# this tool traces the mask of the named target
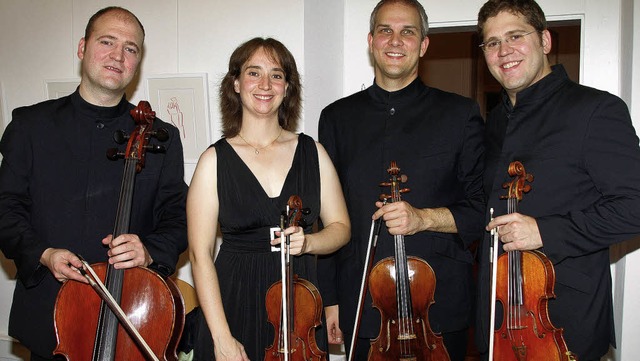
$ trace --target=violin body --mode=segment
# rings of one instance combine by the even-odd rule
[[[429,325],[428,312],[430,305],[434,303],[434,297],[436,280],[434,271],[427,262],[417,257],[407,256],[407,269],[409,277],[411,300],[410,311],[412,316],[407,319],[399,319],[398,303],[396,297],[396,262],[394,257],[388,257],[378,262],[373,268],[369,277],[369,288],[373,301],[373,306],[378,309],[381,315],[381,324],[379,336],[371,342],[368,360],[391,360],[395,361],[400,360],[424,361],[449,360],[448,352],[444,346],[442,337],[433,333]],[[402,332],[398,326],[406,322],[411,322],[410,327],[404,328],[413,332]]]
[[[569,351],[563,336],[563,330],[554,327],[549,317],[548,308],[548,300],[554,298],[555,272],[551,262],[541,251],[532,251],[514,251],[506,252],[499,256],[493,266],[494,275],[492,280],[495,293],[491,302],[492,312],[490,316],[492,326],[495,319],[495,304],[500,303],[503,309],[502,317],[503,321],[498,330],[491,329],[490,350],[490,359],[502,361],[576,361],[575,355]],[[517,160],[509,164],[508,174],[516,179],[512,181],[504,183],[503,188],[508,189],[508,195],[500,198],[507,200],[508,214],[517,212],[519,201],[523,200],[523,195],[531,190],[529,183],[533,181],[533,175],[526,172],[523,164]],[[497,252],[499,246],[498,233],[491,234],[494,239],[493,252]]]
[[[326,353],[318,348],[315,336],[315,328],[321,325],[322,299],[318,290],[311,282],[294,276],[292,291],[293,307],[291,320],[292,328],[290,335],[290,348],[289,361],[327,361]],[[275,329],[275,339],[272,345],[266,348],[265,361],[277,361],[284,360],[284,355],[278,338],[281,334],[282,290],[282,281],[277,281],[268,290],[266,296],[266,303],[268,319]]]
[[[567,361],[575,359],[568,349],[562,335],[563,330],[553,326],[548,313],[548,300],[554,298],[555,271],[551,262],[541,251],[521,251],[523,294],[523,303],[508,310],[509,274],[509,261],[507,253],[503,253],[498,259],[496,295],[497,301],[503,305],[503,321],[501,327],[495,331],[494,359],[502,361]],[[508,311],[513,315],[508,318]]]
[[[122,298],[120,305],[141,335],[149,345],[159,360],[172,361],[177,360],[176,350],[184,324],[184,305],[182,297],[175,283],[170,279],[165,279],[149,269],[138,267],[125,270]],[[85,361],[93,359],[95,342],[102,301],[100,297],[89,285],[78,282],[65,282],[58,293],[54,313],[54,326],[58,344],[53,353],[63,355],[68,361]],[[146,358],[123,327],[118,326],[115,360],[122,361],[146,361]],[[107,267],[106,263],[99,263],[92,266],[101,279],[105,279]]]

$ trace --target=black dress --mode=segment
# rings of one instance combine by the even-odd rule
[[[282,164],[282,171],[288,173],[279,196],[272,198],[268,196],[254,175],[224,138],[213,144],[216,150],[219,206],[219,222],[223,238],[215,263],[226,317],[233,335],[245,348],[247,355],[252,361],[264,359],[265,349],[274,342],[274,327],[268,322],[264,299],[268,288],[281,277],[279,251],[272,252],[270,242],[270,228],[279,226],[280,216],[292,194],[300,196],[304,208],[309,208],[310,214],[303,217],[308,225],[305,229],[305,233],[311,232],[311,225],[317,220],[320,209],[320,180],[317,147],[311,137],[300,133],[293,161],[289,170],[287,164]],[[194,352],[194,360],[213,360],[212,339],[203,316],[199,320],[199,333]],[[317,285],[316,260],[315,255],[292,256],[294,273]],[[326,335],[324,331],[316,329],[318,343],[321,350],[326,350]]]

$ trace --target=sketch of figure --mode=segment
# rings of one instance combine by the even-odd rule
[[[167,105],[167,111],[170,117],[171,123],[176,126],[179,130],[182,138],[186,138],[186,135],[184,127],[184,115],[180,109],[178,101],[176,97],[171,97]]]

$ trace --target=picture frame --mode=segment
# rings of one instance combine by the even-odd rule
[[[177,127],[180,132],[181,139],[183,147],[185,164],[196,164],[201,153],[211,144],[211,126],[209,120],[208,84],[206,72],[196,74],[168,74],[149,76],[146,81],[147,98],[152,108],[156,112],[156,116],[164,121]]]
[[[9,117],[8,115],[8,111],[4,108],[6,108],[6,102],[4,98],[3,84],[4,83],[0,82],[0,136],[3,134],[5,129],[8,124]],[[3,158],[1,153],[0,156],[0,162],[1,164]],[[5,113],[7,113],[6,115],[5,117]],[[7,119],[6,123],[5,119]]]
[[[45,80],[45,97],[50,100],[55,99],[72,94],[76,90],[80,83],[80,78],[74,78],[72,79],[63,79]]]
[[[7,125],[7,123],[5,123],[5,104],[3,86],[2,82],[0,82],[0,134],[3,132]]]

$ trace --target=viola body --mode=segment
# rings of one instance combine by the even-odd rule
[[[327,354],[318,348],[315,335],[315,328],[321,325],[321,318],[323,306],[321,295],[315,286],[310,282],[295,276],[292,285],[292,294],[293,302],[290,322],[292,323],[290,334],[290,348],[289,361],[327,361]],[[281,329],[282,291],[282,281],[276,281],[268,290],[266,296],[266,303],[268,320],[273,326],[275,330],[275,338],[273,344],[266,349],[265,356],[265,361],[276,361],[285,360],[279,337],[283,334]]]
[[[434,271],[426,261],[416,257],[407,256],[407,268],[410,286],[411,302],[410,309],[412,314],[410,319],[399,319],[398,304],[396,297],[396,274],[394,257],[388,257],[378,262],[373,268],[369,277],[369,288],[373,301],[373,306],[381,313],[381,324],[379,336],[371,342],[368,360],[373,361],[391,360],[432,361],[450,361],[449,356],[441,336],[435,334],[430,328],[428,314],[429,307],[434,303],[434,296],[436,280]],[[407,327],[397,327],[404,323],[412,323]],[[402,328],[411,330],[411,332],[402,332]]]
[[[523,288],[523,300],[522,305],[508,306],[509,292],[509,264],[508,253],[503,253],[498,259],[498,265],[496,281],[496,300],[503,305],[503,321],[499,329],[495,330],[494,360],[507,361],[564,361],[575,360],[575,356],[569,351],[563,337],[563,330],[553,326],[548,313],[548,300],[554,297],[555,272],[551,262],[541,251],[521,251],[522,278]]]
[[[172,361],[177,360],[176,350],[184,325],[184,305],[182,297],[175,283],[170,279],[165,279],[147,268],[138,267],[124,270],[123,288],[120,305],[159,360]],[[62,286],[57,296],[54,313],[54,326],[58,344],[54,352],[65,357],[68,361],[85,361],[94,359],[94,350],[102,301],[99,295],[87,284],[67,280]],[[134,341],[122,326],[118,326],[115,359],[119,361],[143,361],[147,360]],[[107,268],[107,263],[91,265],[100,279],[104,281]]]

